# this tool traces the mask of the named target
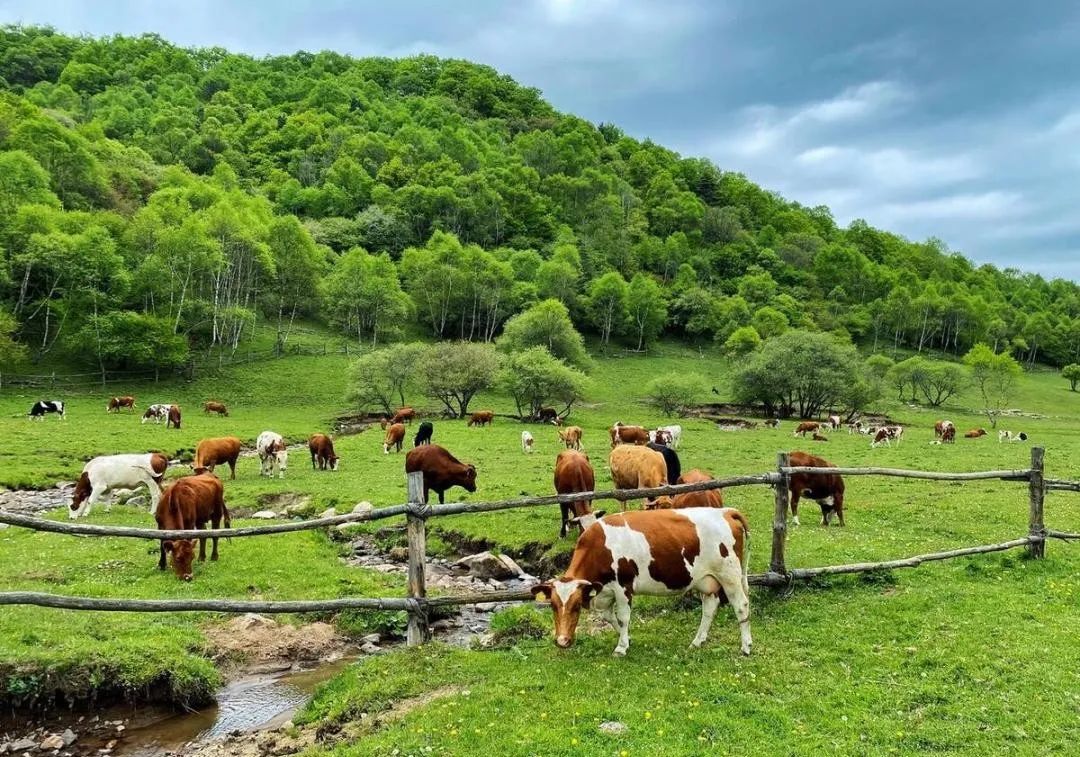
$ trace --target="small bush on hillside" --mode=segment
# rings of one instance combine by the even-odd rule
[[[752,326],[746,326],[735,329],[723,344],[726,353],[733,357],[740,357],[748,354],[756,350],[760,346],[762,341],[757,329]]]
[[[1065,366],[1061,372],[1062,377],[1070,382],[1071,391],[1077,391],[1077,384],[1080,383],[1080,364],[1073,363]]]
[[[669,374],[653,379],[646,387],[646,394],[648,402],[666,415],[672,415],[700,404],[702,398],[707,391],[705,378],[698,374]]]
[[[491,616],[490,628],[495,646],[511,646],[522,639],[543,639],[550,633],[552,620],[549,615],[528,604],[521,604],[498,612]]]

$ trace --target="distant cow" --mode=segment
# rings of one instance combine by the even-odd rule
[[[135,396],[118,396],[110,398],[110,399],[107,405],[107,412],[119,412],[122,408],[127,408],[134,412],[135,406]]]
[[[474,465],[462,463],[440,445],[428,444],[414,448],[407,453],[405,463],[406,473],[419,471],[423,473],[424,487],[424,498],[426,503],[430,491],[435,491],[438,495],[440,504],[444,503],[444,492],[454,486],[460,486],[469,492],[476,492],[476,469]]]
[[[278,477],[284,478],[286,473],[288,454],[287,448],[282,436],[272,431],[263,431],[256,439],[256,451],[260,459],[260,474],[273,478],[276,468]]]
[[[1028,440],[1028,435],[1024,432],[1014,433],[1007,430],[1000,430],[998,435],[999,443],[1004,441],[1015,442],[1022,442]]]
[[[812,440],[816,441],[827,442],[829,441],[828,438],[816,432],[812,433]]]
[[[485,426],[493,423],[494,412],[489,410],[485,410],[472,413],[467,424],[468,427],[477,426]]]
[[[638,426],[631,426],[625,425],[620,422],[616,422],[609,430],[609,434],[612,447],[622,444],[645,445],[649,440],[649,433],[644,427]]]
[[[223,499],[223,485],[216,476],[205,472],[179,479],[167,488],[158,502],[154,513],[159,530],[178,530],[201,529],[209,522],[215,531],[223,524],[226,529],[231,527],[230,516]],[[192,566],[195,540],[162,540],[160,547],[159,570],[166,570],[166,553],[171,553],[173,569],[177,577],[185,581],[193,580]],[[211,560],[216,561],[218,557],[218,537],[214,535]],[[205,561],[205,538],[200,538],[199,561]]]
[[[173,427],[178,430],[181,428],[181,410],[179,406],[175,405],[170,405],[167,412],[166,428]]]
[[[216,413],[220,416],[228,417],[229,413],[227,407],[223,403],[215,401],[208,401],[203,404],[204,414]]]
[[[939,420],[935,422],[934,430],[935,438],[942,438],[947,428],[954,427],[954,425],[950,420]]]
[[[764,421],[764,425],[769,428],[773,428],[774,429],[780,427],[780,420],[777,418],[771,418]]]
[[[563,429],[557,429],[558,436],[567,449],[582,450],[581,440],[583,431],[579,426],[570,426]]]
[[[948,428],[944,429],[941,439],[941,443],[954,443],[956,431],[955,426],[950,425]]]
[[[837,430],[841,427],[842,421],[839,415],[829,415],[827,421],[827,425],[833,430]]]
[[[682,428],[681,425],[671,425],[659,427],[654,431],[649,431],[649,438],[650,442],[667,445],[674,449],[678,448],[681,441]]]
[[[857,433],[863,433],[863,424],[860,420],[856,420],[847,424],[847,430],[849,435]]]
[[[389,454],[390,447],[393,446],[397,452],[401,452],[406,432],[406,426],[402,423],[394,423],[387,428],[384,440],[384,454]]]
[[[819,429],[821,424],[817,422],[805,421],[799,423],[794,432],[793,431],[793,436],[801,436],[805,437],[807,433],[811,433],[815,432]]]
[[[844,480],[839,474],[812,473],[794,473],[789,476],[788,482],[790,497],[789,503],[794,525],[799,525],[798,506],[800,498],[805,497],[816,501],[822,509],[822,526],[828,526],[833,513],[836,513],[840,527],[845,525],[843,508],[844,500]],[[799,451],[792,451],[789,456],[789,466],[795,467],[835,468],[836,466],[823,458]]]
[[[681,463],[678,455],[675,450],[664,444],[650,443],[645,446],[659,453],[664,457],[667,474],[667,483],[673,485],[675,484],[681,475]]]
[[[153,420],[155,423],[159,423],[163,420],[167,420],[168,416],[170,405],[166,404],[151,404],[146,410],[142,417],[141,423],[145,423],[149,420]]]
[[[719,508],[723,506],[722,492],[721,488],[701,491],[681,493],[672,498],[671,508],[676,509],[695,507],[708,507]],[[678,477],[676,484],[700,483],[713,480],[713,476],[707,472],[699,469],[692,469]]]
[[[668,484],[667,467],[663,454],[644,446],[630,445],[617,445],[609,454],[609,464],[615,489],[633,489],[661,487]],[[646,500],[646,506],[653,503],[660,507],[670,507],[670,498],[664,496]],[[620,501],[621,508],[625,510],[626,506],[625,501]]]
[[[619,638],[613,654],[621,657],[628,652],[631,605],[634,594],[655,595],[682,594],[692,589],[701,596],[702,618],[690,646],[699,647],[704,643],[723,595],[730,601],[739,624],[741,652],[748,655],[751,651],[750,612],[747,575],[749,551],[749,525],[744,515],[734,509],[693,508],[612,514],[590,525],[578,540],[568,568],[559,579],[537,585],[530,591],[547,596],[554,612],[556,646],[566,649],[572,645],[582,608],[594,608],[617,629]]]
[[[987,435],[987,431],[983,428],[979,428],[973,429],[965,433],[965,438],[970,438],[972,439],[981,437]]]
[[[406,406],[397,410],[390,421],[391,424],[407,422],[411,425],[412,421],[417,415],[415,410],[411,407]]]
[[[56,413],[62,421],[66,419],[65,410],[65,402],[57,400],[39,400],[33,405],[28,414],[29,418],[43,420],[45,415],[51,413]]]
[[[106,493],[117,488],[134,489],[145,484],[148,490],[150,501],[150,511],[153,512],[161,492],[160,486],[168,465],[168,458],[158,453],[124,454],[95,457],[86,463],[76,484],[69,512],[70,520],[89,515],[92,505]],[[106,511],[111,510],[111,503],[106,503]]]
[[[590,492],[595,490],[595,474],[587,456],[575,450],[564,450],[557,455],[554,473],[554,484],[557,494],[569,494],[581,492]],[[565,537],[570,523],[576,522],[583,531],[586,526],[581,519],[591,513],[591,501],[583,500],[572,504],[560,503],[561,519],[560,538]],[[574,518],[570,518],[573,511]]]
[[[555,408],[549,407],[541,407],[537,413],[536,418],[537,421],[543,423],[550,423],[554,425],[560,425],[561,421]]]
[[[433,432],[433,426],[431,422],[425,421],[420,424],[417,434],[414,436],[414,448],[422,445],[431,443]]]
[[[534,439],[532,434],[528,431],[522,431],[521,436],[521,443],[523,452],[529,454],[533,452]]]
[[[230,471],[230,479],[235,479],[235,470],[238,458],[240,454],[242,443],[240,439],[233,436],[216,438],[205,438],[197,444],[193,466],[194,469],[204,468],[212,472],[216,465],[228,464]]]
[[[320,433],[315,433],[309,439],[309,448],[313,469],[337,471],[339,459],[335,452],[332,439],[327,435]]]
[[[902,439],[904,430],[902,426],[896,425],[890,426],[883,426],[877,429],[874,434],[871,443],[871,447],[876,447],[882,444],[886,446],[891,446],[891,441],[895,440],[899,446]]]

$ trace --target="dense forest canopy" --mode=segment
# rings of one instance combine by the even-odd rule
[[[350,337],[372,343],[392,337],[411,321],[438,337],[492,342],[510,317],[545,299],[562,302],[578,328],[638,350],[664,334],[753,349],[752,330],[765,339],[796,328],[847,334],[859,343],[962,354],[979,341],[1024,360],[1063,364],[1080,361],[1080,289],[1071,282],[973,264],[935,240],[913,242],[858,220],[840,229],[826,207],[801,207],[703,159],[685,158],[652,142],[632,139],[610,124],[595,125],[555,111],[538,93],[485,66],[430,57],[356,59],[330,52],[255,59],[222,49],[180,49],[157,37],[72,38],[44,28],[2,27],[0,45],[0,361],[57,352],[112,366],[176,365],[193,349],[241,344],[257,321],[277,323],[284,341],[296,317],[320,318]]]

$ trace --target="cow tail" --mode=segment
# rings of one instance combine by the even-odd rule
[[[751,544],[749,523],[747,518],[740,510],[732,510],[732,515],[741,525],[743,532],[743,539],[744,547],[742,559],[742,567],[744,586],[745,587],[748,580],[748,574],[750,559],[750,552]]]

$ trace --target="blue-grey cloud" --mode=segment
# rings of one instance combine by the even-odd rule
[[[686,0],[531,0],[524,2],[367,2],[139,1],[0,0],[0,22],[45,23],[64,31],[97,35],[155,32],[182,46],[218,46],[255,55],[329,49],[356,55],[405,55],[423,52],[484,62],[542,90],[556,107],[594,121],[614,122],[631,134],[711,159],[805,205],[828,204],[842,225],[858,217],[918,240],[933,236],[975,260],[1080,280],[1080,220],[1075,219],[1080,163],[1080,7],[1058,0],[1029,4],[999,1],[873,3],[839,0],[829,3]]]

